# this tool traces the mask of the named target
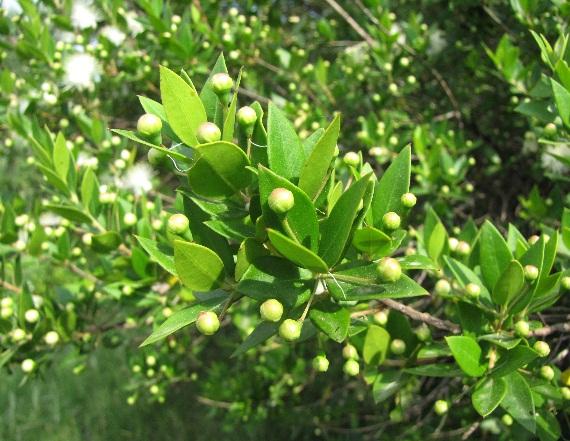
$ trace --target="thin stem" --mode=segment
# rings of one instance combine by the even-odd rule
[[[286,217],[283,217],[281,221],[282,226],[285,231],[289,237],[295,241],[296,243],[300,244],[300,242],[295,233],[290,226]]]
[[[319,285],[320,281],[316,279],[315,284],[308,302],[304,310],[302,315],[299,320],[302,324],[303,323],[308,313],[313,300],[316,294],[317,289]]]
[[[12,284],[1,279],[0,280],[0,287],[1,287],[8,290],[18,294],[22,292],[21,288],[18,287]]]

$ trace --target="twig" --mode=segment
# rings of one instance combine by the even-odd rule
[[[334,0],[324,0],[340,15],[341,15],[348,24],[372,47],[376,46],[376,42],[346,11]]]
[[[553,325],[544,327],[531,332],[530,336],[539,337],[543,337],[558,332],[570,332],[570,323],[560,323]]]
[[[200,396],[196,396],[196,400],[200,403],[213,407],[225,409],[229,409],[232,407],[233,403],[214,400],[206,397]]]
[[[0,287],[4,288],[8,290],[18,294],[21,293],[22,289],[10,283],[0,279]]]

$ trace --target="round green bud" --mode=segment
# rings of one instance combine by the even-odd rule
[[[257,115],[255,111],[252,107],[248,106],[242,106],[238,111],[236,117],[239,124],[244,127],[250,127],[254,125],[257,120]]]
[[[456,250],[455,250],[458,255],[463,256],[468,256],[471,251],[471,247],[467,242],[463,241],[459,241],[457,244]]]
[[[382,282],[395,282],[401,278],[402,272],[400,264],[396,259],[388,257],[384,257],[378,262],[377,267],[377,272]]]
[[[44,339],[44,340],[49,346],[53,346],[57,344],[59,340],[59,334],[55,331],[50,331],[45,334]]]
[[[557,130],[557,128],[555,124],[553,123],[548,123],[544,128],[544,134],[547,136],[552,136],[556,134]]]
[[[228,74],[224,73],[218,73],[213,75],[211,79],[212,88],[217,95],[222,95],[230,92],[234,84],[232,78]]]
[[[570,368],[568,368],[561,373],[561,383],[565,386],[570,386]]]
[[[359,357],[357,350],[354,346],[350,344],[346,344],[343,348],[342,352],[342,356],[346,359],[353,359],[357,360]]]
[[[360,159],[359,155],[355,152],[348,152],[344,155],[343,160],[344,164],[351,167],[356,167],[360,164]]]
[[[459,241],[458,239],[454,237],[450,237],[448,240],[448,244],[449,248],[452,252],[455,252],[459,243]]]
[[[202,311],[199,315],[196,321],[196,326],[199,332],[205,335],[211,335],[215,334],[218,330],[220,326],[219,320],[217,316],[214,312],[210,311]]]
[[[524,320],[520,320],[515,323],[514,328],[517,335],[521,337],[527,337],[530,333],[530,326],[528,322]]]
[[[293,208],[295,202],[293,193],[289,190],[284,188],[275,188],[270,194],[268,198],[268,204],[271,210],[279,214],[283,214],[287,212]]]
[[[416,196],[412,193],[409,193],[409,192],[402,195],[401,200],[402,205],[407,208],[411,208],[415,206],[417,202],[417,200]]]
[[[163,152],[154,148],[149,149],[149,150],[147,154],[147,159],[150,165],[157,166],[161,164],[162,164],[167,156],[166,153]]]
[[[189,230],[189,220],[184,214],[178,213],[171,216],[168,220],[167,228],[170,233],[178,235],[181,235],[185,233]]]
[[[138,119],[137,126],[137,131],[142,135],[146,137],[152,137],[160,133],[162,129],[162,121],[158,116],[148,113],[143,115]]]
[[[429,327],[425,324],[423,324],[418,327],[414,331],[419,341],[423,342],[428,341],[431,337],[431,331]]]
[[[533,346],[533,349],[538,353],[540,357],[546,357],[548,356],[550,352],[550,348],[548,344],[544,341],[536,341]]]
[[[564,290],[570,290],[570,276],[563,276],[560,282],[561,286]]]
[[[326,356],[322,355],[321,355],[314,357],[314,358],[312,362],[313,368],[318,372],[325,372],[328,370],[329,366],[329,361]]]
[[[356,360],[352,359],[350,359],[345,362],[343,366],[343,370],[347,375],[351,376],[355,376],[359,374],[360,368],[359,364]]]
[[[382,218],[382,222],[385,228],[389,230],[395,230],[399,228],[400,227],[401,221],[400,217],[397,213],[393,212],[386,212]]]
[[[566,400],[570,400],[570,387],[562,387],[560,390],[562,395],[565,401]]]
[[[36,365],[35,361],[32,359],[28,358],[28,359],[23,360],[21,364],[21,368],[24,373],[30,373],[35,369]]]
[[[531,245],[535,244],[540,238],[538,235],[533,235],[528,238],[528,243]]]
[[[406,345],[404,341],[400,339],[395,339],[391,341],[390,346],[390,350],[393,354],[397,355],[401,355],[405,352],[406,348]]]
[[[382,326],[386,325],[388,321],[388,314],[389,314],[388,310],[383,310],[376,312],[373,316],[373,320],[378,324]]]
[[[219,141],[221,138],[221,132],[219,128],[216,124],[209,122],[203,122],[198,128],[196,133],[196,137],[199,143],[209,143]]]
[[[285,319],[279,327],[279,335],[284,339],[288,341],[294,341],[300,338],[302,325],[299,321],[292,319]]]
[[[525,279],[529,281],[533,281],[537,279],[539,275],[539,271],[537,267],[533,265],[526,265],[524,268],[524,273]]]
[[[137,220],[136,214],[128,212],[130,213],[126,213],[123,218],[123,221],[126,226],[132,226],[136,224]]]
[[[481,291],[481,287],[478,285],[474,283],[470,283],[465,286],[465,290],[468,296],[475,298],[476,298],[480,295]]]
[[[545,365],[540,368],[540,376],[546,380],[548,381],[552,381],[552,378],[553,380],[555,374],[554,370],[551,366]]]
[[[146,364],[151,367],[156,365],[157,361],[156,357],[153,355],[148,355],[145,360]]]
[[[274,299],[270,299],[263,302],[260,307],[260,314],[263,320],[271,322],[278,322],[281,318],[283,314],[283,306],[278,300]]]
[[[436,282],[435,286],[435,290],[436,294],[441,295],[445,295],[450,293],[451,289],[451,285],[448,281],[444,279],[441,279]]]
[[[25,311],[24,315],[25,321],[31,324],[38,322],[40,316],[39,312],[35,309],[29,309]]]
[[[442,415],[448,412],[449,408],[448,402],[444,400],[437,400],[434,404],[434,410],[436,414],[441,416]]]
[[[513,422],[514,422],[512,416],[508,414],[506,414],[502,416],[501,420],[505,426],[512,426]]]

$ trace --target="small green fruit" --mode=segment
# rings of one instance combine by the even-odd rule
[[[514,324],[515,332],[521,337],[527,337],[530,333],[530,326],[528,322],[523,320],[519,320]]]
[[[224,73],[218,73],[213,75],[211,79],[212,88],[217,95],[223,95],[231,91],[234,83],[232,79],[228,74]]]
[[[417,202],[417,200],[416,196],[412,193],[406,193],[402,195],[401,200],[402,205],[407,208],[411,208],[415,206]]]
[[[570,290],[570,276],[563,276],[561,280],[561,287],[565,290]]]
[[[514,422],[512,416],[508,414],[504,414],[501,419],[504,425],[509,427],[512,426],[513,422]]]
[[[389,230],[395,230],[399,228],[401,223],[401,221],[400,217],[397,213],[393,212],[387,212],[382,218],[382,222],[385,228]]]
[[[478,285],[474,283],[470,283],[465,286],[465,290],[468,296],[473,297],[471,298],[476,298],[480,295],[481,291],[481,287]]]
[[[397,355],[401,355],[405,352],[406,348],[406,345],[404,341],[400,339],[395,339],[391,341],[390,346],[390,350],[393,354]]]
[[[255,111],[252,107],[247,106],[243,106],[238,110],[237,114],[237,118],[238,124],[244,127],[250,127],[254,125],[257,120],[257,115]]]
[[[548,381],[552,381],[554,377],[555,373],[552,367],[550,366],[545,365],[540,368],[540,376],[543,378]]]
[[[448,244],[449,248],[452,252],[455,252],[459,243],[459,241],[458,239],[454,237],[450,237],[448,240]]]
[[[23,360],[21,364],[21,368],[24,373],[30,373],[34,370],[36,366],[36,362],[32,359],[28,358],[28,359]]]
[[[360,164],[360,159],[359,155],[355,152],[347,152],[343,158],[343,161],[347,166],[352,167],[356,167]]]
[[[346,359],[353,359],[357,360],[359,358],[357,350],[354,346],[350,344],[346,344],[343,348],[342,352],[342,356]]]
[[[382,326],[386,325],[388,321],[388,316],[389,312],[386,310],[383,310],[376,312],[373,317],[373,320],[378,324]]]
[[[537,279],[539,275],[539,271],[537,267],[533,265],[526,265],[524,268],[524,273],[525,279],[529,281],[533,281]]]
[[[544,134],[547,136],[553,136],[556,134],[557,130],[557,128],[555,124],[553,123],[548,123],[544,128]]]
[[[328,370],[329,366],[329,361],[326,356],[322,355],[321,355],[314,357],[312,364],[314,369],[318,372],[325,372]]]
[[[199,143],[209,143],[219,141],[221,138],[221,132],[219,128],[216,124],[209,122],[203,122],[198,128],[196,133],[196,137]]]
[[[160,133],[162,129],[162,123],[161,119],[157,116],[149,113],[143,115],[138,119],[137,124],[137,131],[145,137],[152,137]]]
[[[355,376],[359,374],[360,369],[359,364],[356,360],[352,359],[350,359],[345,362],[343,366],[343,370],[347,375],[351,376]]]
[[[561,373],[561,383],[565,386],[570,386],[570,368],[568,368]]]
[[[471,251],[471,247],[467,242],[463,241],[459,241],[456,248],[455,252],[459,255],[461,256],[465,256],[469,255]]]
[[[447,401],[443,400],[437,400],[434,404],[434,410],[436,414],[441,416],[442,415],[448,412],[449,406]]]
[[[562,387],[560,390],[562,395],[565,401],[566,400],[570,400],[570,387]]]
[[[289,190],[284,188],[275,188],[270,194],[268,198],[268,204],[271,210],[279,214],[283,214],[287,212],[293,208],[295,202],[293,193]]]
[[[377,271],[381,281],[386,282],[395,282],[401,278],[402,272],[400,264],[396,259],[388,257],[384,257],[378,262],[377,267]]]
[[[170,233],[178,235],[181,235],[185,233],[189,230],[189,219],[183,214],[179,213],[171,216],[168,221],[167,228]]]
[[[536,341],[533,346],[534,350],[538,353],[540,357],[546,357],[550,354],[550,349],[549,344],[543,341]]]
[[[451,285],[448,281],[444,279],[441,279],[436,282],[435,286],[435,290],[436,294],[441,295],[446,295],[450,293],[451,289]]]
[[[218,330],[220,326],[219,320],[217,316],[214,312],[210,311],[202,311],[199,315],[196,321],[196,326],[199,332],[205,335],[211,335],[215,334]]]
[[[154,166],[157,166],[162,164],[167,156],[164,152],[161,151],[154,148],[152,148],[148,151],[147,156],[148,163]]]
[[[284,339],[288,341],[293,341],[299,339],[301,334],[301,329],[302,325],[299,321],[291,319],[285,319],[279,327],[279,335]]]
[[[283,306],[278,300],[274,299],[270,299],[263,302],[260,307],[260,314],[263,320],[271,322],[277,322],[281,319],[283,312]]]
[[[423,324],[418,327],[414,331],[419,341],[423,342],[428,341],[431,337],[431,331],[429,327],[425,324]]]

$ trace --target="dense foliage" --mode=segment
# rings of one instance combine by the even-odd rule
[[[0,18],[0,129],[3,135],[0,162],[0,369],[28,381],[41,381],[41,374],[55,367],[63,352],[78,376],[87,368],[90,355],[101,345],[127,353],[130,373],[121,390],[128,405],[164,404],[184,386],[230,439],[378,439],[379,435],[407,439],[557,439],[569,436],[570,373],[568,359],[570,265],[569,134],[570,128],[569,5],[562,1],[436,1],[270,2],[69,0],[65,1],[3,0]]]

